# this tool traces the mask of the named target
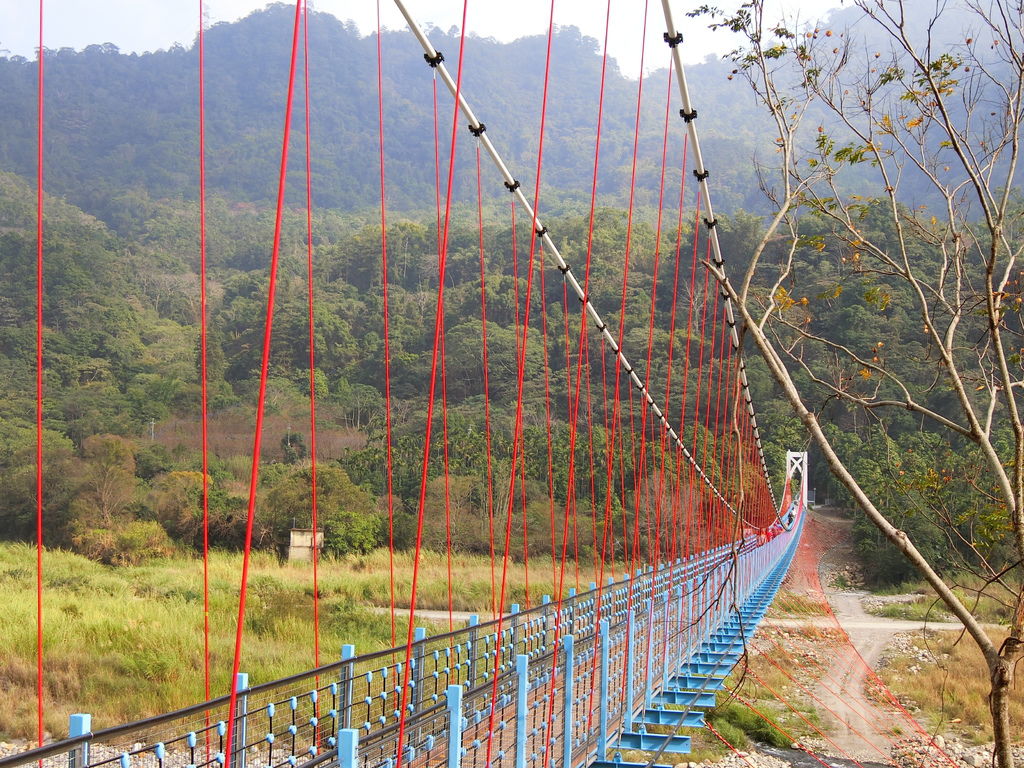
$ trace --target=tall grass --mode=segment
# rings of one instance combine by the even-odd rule
[[[889,687],[914,700],[921,710],[917,716],[928,728],[952,731],[974,743],[984,743],[992,740],[991,718],[988,710],[989,674],[983,658],[970,639],[957,632],[944,632],[929,636],[929,641],[915,640],[917,648],[926,648],[936,657],[936,663],[921,662],[912,657],[897,658],[878,672]],[[1019,742],[1024,736],[1024,700],[1019,683],[1010,703],[1011,731]],[[998,647],[1006,637],[1006,632],[992,632],[992,639]]]
[[[68,713],[92,712],[96,729],[185,706],[203,699],[203,635],[202,562],[192,557],[169,558],[134,567],[109,568],[68,552],[46,551],[44,578],[44,644],[46,729],[57,738],[66,734]],[[251,567],[242,666],[255,684],[313,667],[312,570],[310,563],[281,563],[267,553],[254,553]],[[2,543],[0,547],[0,583],[4,591],[0,638],[0,738],[29,737],[35,732],[35,549],[27,545]],[[361,556],[322,560],[320,570],[321,644],[323,664],[337,656],[343,643],[354,643],[359,653],[391,647],[390,582],[387,550]],[[214,552],[210,561],[212,694],[227,693],[238,604],[241,554]],[[456,587],[452,593],[453,610],[478,612],[483,620],[490,618],[491,568],[487,558],[454,556],[452,566]],[[443,610],[448,608],[447,563],[444,554],[422,554],[417,608]],[[551,562],[537,559],[528,570],[520,563],[509,568],[506,603],[527,604],[525,584],[528,576],[532,603],[552,590]],[[408,607],[413,556],[395,553],[396,603]],[[431,634],[448,630],[448,622],[417,621]],[[397,617],[399,642],[404,641],[407,617]],[[575,584],[573,563],[567,566],[566,588]]]

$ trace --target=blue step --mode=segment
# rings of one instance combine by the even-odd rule
[[[703,662],[690,662],[680,666],[679,670],[679,674],[685,675],[704,676],[725,676],[731,669],[735,665],[722,662],[705,663]]]
[[[589,763],[590,768],[672,768],[672,766],[657,764],[650,766],[646,762],[640,763],[621,761],[603,761],[600,760]]]
[[[669,725],[679,727],[701,728],[704,724],[704,713],[700,711],[691,711],[660,709],[646,709],[642,718],[644,723],[650,725]]]
[[[731,666],[738,662],[742,656],[742,653],[731,652],[698,651],[693,657],[693,661],[712,664],[720,662]]]
[[[744,647],[741,642],[717,643],[719,642],[707,642],[701,645],[701,652],[720,653],[733,653],[738,655],[742,654]]]
[[[714,708],[717,704],[715,692],[668,689],[654,696],[654,703],[681,706],[689,708],[697,707],[704,708]]]
[[[725,677],[688,676],[684,675],[672,678],[670,684],[672,687],[684,690],[723,690]]]
[[[620,737],[618,745],[620,748],[647,751],[656,751],[661,750],[665,753],[682,754],[688,754],[691,750],[691,740],[689,736],[677,735],[669,736],[653,733],[631,732],[623,732]]]

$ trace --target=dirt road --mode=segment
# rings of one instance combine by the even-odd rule
[[[812,513],[801,549],[804,556],[793,565],[806,571],[801,575],[794,574],[807,595],[813,597],[815,592],[827,600],[833,615],[806,619],[774,619],[776,625],[840,627],[849,638],[849,643],[840,645],[828,670],[816,686],[815,695],[827,710],[820,712],[830,738],[853,758],[877,761],[888,754],[893,726],[900,724],[906,733],[906,723],[896,723],[892,709],[879,707],[865,692],[865,684],[885,649],[897,634],[905,633],[962,629],[962,624],[947,622],[920,622],[891,619],[867,614],[861,602],[866,592],[833,589],[824,573],[852,561],[850,522],[825,510]],[[817,565],[812,574],[805,573],[815,561]]]

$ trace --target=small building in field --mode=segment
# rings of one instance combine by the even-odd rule
[[[323,550],[324,540],[324,529],[318,529],[314,535],[313,529],[293,528],[290,531],[290,538],[288,552],[288,561],[312,561],[313,555],[313,547],[315,546],[319,554]]]

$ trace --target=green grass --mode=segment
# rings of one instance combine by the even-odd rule
[[[44,559],[44,644],[46,729],[56,737],[66,734],[68,713],[92,712],[95,729],[171,710],[203,700],[202,560],[189,557],[166,558],[135,567],[107,567],[68,552],[46,551]],[[313,667],[312,572],[311,564],[281,564],[266,553],[255,553],[251,565],[242,664],[253,685]],[[0,583],[4,587],[3,631],[0,635],[0,738],[29,737],[35,732],[35,654],[36,632],[35,548],[20,544],[0,543]],[[339,653],[342,643],[354,643],[359,653],[391,647],[390,611],[371,608],[390,605],[388,553],[384,552],[320,562],[321,662],[327,663]],[[242,555],[217,552],[210,557],[210,589],[211,659],[214,696],[226,691],[233,653]],[[487,558],[454,556],[454,610],[479,612],[483,621],[490,617],[491,574]],[[447,563],[443,554],[423,553],[417,608],[447,609]],[[532,602],[552,591],[551,560],[531,562],[529,574]],[[399,605],[407,605],[412,568],[411,554],[396,554],[396,589]],[[510,568],[506,603],[526,603],[525,570],[520,563]],[[416,620],[432,634],[449,629],[447,620],[440,624]],[[404,638],[404,618],[398,617],[398,635]]]
[[[785,748],[790,746],[791,740],[775,727],[751,709],[740,703],[730,702],[715,710],[708,718],[714,727],[731,743],[738,748],[746,746],[752,741]]]
[[[941,603],[936,603],[935,598],[921,597],[912,602],[900,603],[889,603],[877,606],[869,606],[866,612],[879,616],[895,619],[924,622],[939,622],[950,621],[951,617]]]
[[[959,574],[955,580],[954,594],[984,623],[1005,625],[1011,620],[1014,596],[1008,590],[997,584],[987,584],[979,577],[973,574]],[[921,596],[915,603],[882,607],[869,611],[877,615],[900,619],[923,620],[928,608],[935,600],[935,594],[923,580],[873,589],[872,593],[880,595],[917,594]],[[932,611],[931,620],[941,620],[941,614],[945,612],[944,606],[940,604]],[[1017,590],[1020,586],[1008,578],[1010,590]]]

